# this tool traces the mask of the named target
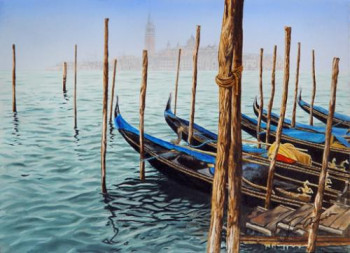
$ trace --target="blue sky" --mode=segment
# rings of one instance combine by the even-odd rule
[[[219,39],[224,0],[216,0],[58,0],[0,0],[0,69],[11,69],[11,44],[16,43],[17,48],[18,68],[27,69],[43,69],[65,61],[72,61],[74,44],[78,43],[78,56],[80,60],[101,60],[103,51],[103,24],[105,16],[110,18],[110,57],[126,54],[140,55],[143,48],[145,25],[149,11],[156,26],[156,49],[164,48],[168,41],[173,45],[185,43],[191,34],[195,33],[196,24],[201,24],[201,45],[218,44]],[[302,43],[302,55],[301,68],[306,71],[310,69],[311,61],[311,50],[315,48],[317,69],[324,71],[330,70],[333,56],[341,57],[340,67],[342,72],[349,71],[349,58],[350,0],[246,0],[244,12],[244,53],[259,53],[259,48],[263,47],[266,53],[271,53],[274,44],[278,45],[279,51],[282,55],[284,42],[284,25],[292,25],[292,60],[295,58],[297,41]]]

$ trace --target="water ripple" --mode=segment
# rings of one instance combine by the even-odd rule
[[[0,202],[0,252],[201,252],[205,251],[210,218],[210,196],[167,179],[147,164],[145,183],[139,180],[138,164],[139,156],[121,137],[114,127],[109,126],[107,153],[107,185],[109,193],[105,196],[100,193],[100,159],[102,104],[102,73],[93,71],[78,74],[78,129],[73,129],[73,111],[72,88],[73,80],[70,76],[67,81],[68,93],[61,94],[61,72],[30,72],[18,73],[17,115],[11,112],[11,72],[0,72],[0,84],[2,88],[0,95],[0,183],[1,187]],[[145,132],[167,140],[174,139],[175,135],[167,126],[162,116],[168,94],[173,90],[175,72],[150,72],[147,92]],[[196,104],[196,122],[216,132],[218,109],[218,89],[214,82],[215,72],[199,72]],[[119,96],[121,110],[128,121],[137,126],[139,119],[138,113],[140,72],[120,72],[117,76],[116,92]],[[183,71],[179,76],[178,115],[188,119],[192,78],[192,73]],[[258,90],[258,72],[245,71],[243,79],[243,112],[253,116],[251,105]],[[340,76],[338,88],[337,111],[349,114],[350,103],[348,90],[349,76]],[[330,75],[319,75],[316,101],[318,105],[328,107]],[[300,79],[304,97],[308,102],[311,92],[311,75],[304,73]],[[283,249],[242,245],[242,252],[277,252]],[[299,121],[306,123],[309,117],[298,108],[297,113]],[[319,248],[320,252],[327,251],[343,251],[347,248]],[[274,108],[278,113],[280,96],[276,96]],[[278,72],[276,79],[277,84],[282,84],[282,73]],[[270,85],[265,81],[265,94],[269,93]],[[276,85],[276,94],[280,94],[282,85]],[[264,73],[264,79],[269,81],[270,73]],[[299,248],[289,248],[288,252],[296,252]],[[291,101],[293,95],[291,91],[288,96]],[[290,118],[290,102],[287,114]]]

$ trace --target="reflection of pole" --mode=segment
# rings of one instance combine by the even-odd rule
[[[329,104],[329,116],[328,114],[326,133],[325,146],[323,154],[321,173],[320,172],[318,189],[314,204],[314,209],[312,215],[312,220],[313,222],[309,231],[308,243],[307,248],[307,252],[314,252],[316,247],[317,231],[319,224],[321,213],[323,198],[325,187],[325,183],[327,175],[328,164],[330,147],[331,137],[332,124],[335,108],[336,96],[337,82],[339,70],[339,58],[333,58],[333,64],[331,92],[331,96]]]

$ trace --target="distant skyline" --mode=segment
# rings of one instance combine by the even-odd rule
[[[61,0],[57,1],[49,0],[0,0],[0,70],[11,70],[12,58],[11,44],[15,42],[17,51],[17,66],[19,70],[45,69],[64,61],[72,61],[74,53],[74,44],[78,44],[78,61],[102,61],[103,49],[103,24],[105,16],[110,18],[110,35],[109,42],[111,59],[123,55],[141,55],[144,44],[145,26],[150,12],[156,31],[156,50],[164,49],[169,41],[173,47],[178,43],[185,44],[188,38],[195,33],[195,28],[197,24],[201,25],[201,46],[219,43],[224,0],[218,0]],[[340,57],[340,67],[341,73],[349,72],[350,50],[350,1],[344,0],[291,0],[287,1],[275,0],[246,0],[244,12],[244,53],[259,53],[260,47],[264,48],[266,54],[271,54],[274,44],[278,46],[278,54],[283,57],[284,43],[284,25],[292,26],[292,71],[295,67],[297,42],[302,42],[301,61],[301,71],[309,71],[311,66],[311,51],[314,47],[316,54],[316,65],[317,71],[330,72],[332,57]]]

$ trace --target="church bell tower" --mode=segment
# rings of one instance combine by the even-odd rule
[[[155,27],[151,19],[151,17],[149,13],[148,17],[145,34],[145,49],[148,50],[148,54],[150,54],[150,55],[155,53]]]

